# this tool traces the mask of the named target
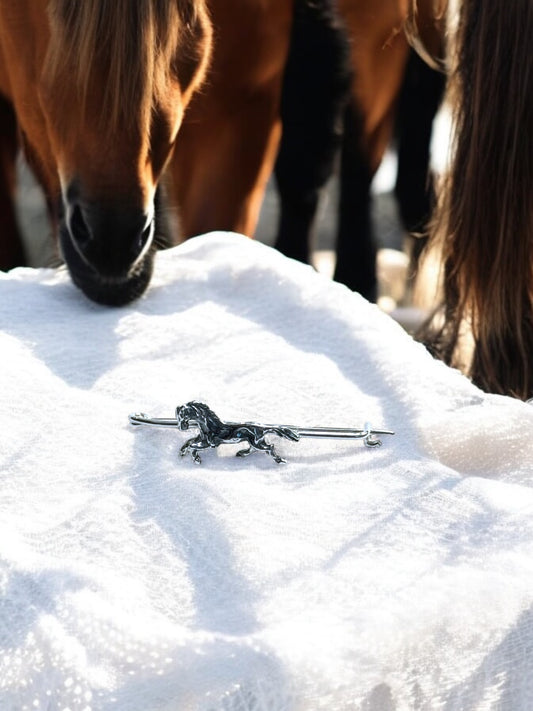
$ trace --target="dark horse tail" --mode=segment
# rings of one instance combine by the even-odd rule
[[[483,390],[525,398],[533,396],[533,52],[533,0],[462,0],[450,85],[455,128],[452,164],[436,216],[434,233],[442,237],[444,249],[444,304],[442,321],[427,328],[422,338],[436,355],[457,366],[457,350],[462,324],[471,323],[474,345],[469,374]]]
[[[271,431],[280,437],[283,437],[290,440],[295,441],[299,441],[300,437],[297,431],[289,427],[283,426],[277,426],[273,427]]]

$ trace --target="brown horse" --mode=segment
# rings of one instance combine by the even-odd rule
[[[217,228],[252,233],[265,181],[272,163],[279,134],[278,108],[283,68],[289,40],[292,3],[287,0],[210,0],[83,0],[0,0],[0,159],[2,202],[1,268],[8,268],[19,262],[21,249],[12,208],[14,156],[18,137],[46,195],[53,224],[59,236],[61,251],[74,281],[91,299],[109,304],[125,303],[142,293],[150,278],[157,225],[156,194],[164,171],[174,151],[172,175],[181,211],[180,216],[185,236]],[[198,93],[210,65],[209,79],[203,92]],[[187,124],[182,125],[188,107]]]
[[[133,4],[127,0],[76,2],[72,0],[23,0],[14,4],[3,0],[0,4],[0,90],[14,107],[26,156],[44,189],[53,222],[57,227],[62,251],[74,281],[94,300],[112,303],[127,301],[143,291],[151,275],[155,191],[189,100],[205,74],[211,50],[211,28],[204,3],[141,0]]]
[[[533,396],[533,55],[531,43],[533,36],[533,2],[529,0],[490,0],[461,0],[457,33],[450,43],[450,102],[454,112],[454,148],[451,169],[441,191],[433,236],[443,246],[444,268],[444,301],[437,315],[426,327],[421,336],[433,352],[450,364],[464,367],[482,389],[526,399]],[[474,349],[469,363],[461,360],[460,351],[465,328],[471,333]]]

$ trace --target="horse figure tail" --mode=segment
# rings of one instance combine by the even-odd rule
[[[283,426],[278,427],[274,427],[271,431],[275,434],[279,436],[296,442],[300,440],[300,436],[297,431],[294,430],[289,427]]]
[[[451,169],[442,189],[441,203],[436,213],[433,233],[442,239],[444,254],[444,297],[443,322],[440,326],[428,325],[421,336],[434,353],[452,365],[459,365],[458,348],[464,322],[471,325],[474,346],[469,375],[484,390],[525,398],[533,396],[533,130],[533,53],[530,46],[533,33],[533,2],[529,0],[462,0],[449,88],[454,110],[454,148]]]

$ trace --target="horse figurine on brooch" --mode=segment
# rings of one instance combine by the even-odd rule
[[[217,447],[222,444],[231,444],[248,443],[248,448],[237,451],[236,456],[245,457],[255,451],[262,451],[271,456],[278,464],[286,461],[277,454],[273,445],[267,442],[265,438],[270,433],[296,442],[305,437],[363,440],[365,447],[374,448],[381,446],[382,442],[376,435],[384,434],[393,435],[392,430],[374,429],[367,421],[363,429],[331,427],[300,427],[292,425],[277,425],[269,424],[224,422],[204,403],[192,401],[176,408],[176,418],[153,418],[143,413],[131,414],[128,421],[134,426],[147,425],[158,427],[171,427],[186,431],[192,427],[199,428],[199,434],[185,442],[180,449],[181,457],[189,453],[196,464],[202,464],[198,450]]]
[[[180,449],[181,457],[190,453],[194,462],[200,465],[201,459],[198,450],[217,447],[221,444],[248,443],[248,448],[237,451],[236,456],[243,457],[250,455],[253,451],[263,451],[271,456],[278,464],[286,461],[276,453],[274,445],[268,443],[265,438],[270,433],[294,441],[299,441],[300,435],[289,427],[272,425],[262,425],[254,423],[240,423],[223,422],[205,403],[191,402],[176,408],[176,418],[178,426],[181,430],[188,430],[191,425],[199,429],[199,435],[186,441]]]

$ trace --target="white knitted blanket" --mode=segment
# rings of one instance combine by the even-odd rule
[[[235,235],[218,233],[194,239],[158,256],[154,279],[144,298],[117,310],[89,303],[62,271],[20,269],[0,277],[0,711],[404,711],[531,710],[533,703],[533,406],[507,398],[485,395],[460,374],[435,361],[391,320],[357,295],[264,246]],[[175,406],[193,399],[205,401],[225,420],[362,427],[365,421],[396,430],[379,449],[366,449],[361,442],[305,439],[297,443],[273,439],[288,463],[280,466],[262,452],[238,460],[234,445],[204,452],[201,467],[177,455],[186,433],[129,426],[129,412],[172,418]]]

